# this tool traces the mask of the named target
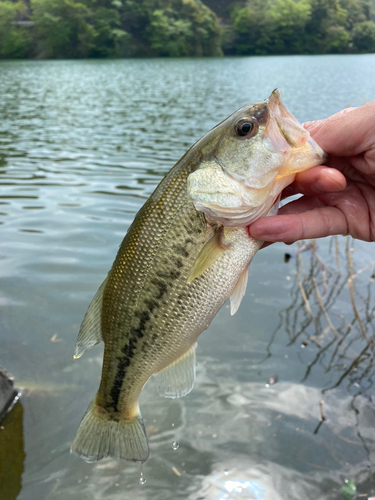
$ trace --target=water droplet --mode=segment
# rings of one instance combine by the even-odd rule
[[[175,441],[171,444],[173,445],[171,446],[173,450],[177,450],[179,447],[179,443]]]
[[[140,479],[139,480],[140,484],[143,485],[146,483],[146,479],[144,474],[143,471],[143,465],[141,465]]]
[[[172,427],[176,426],[174,425],[176,424],[172,423]]]

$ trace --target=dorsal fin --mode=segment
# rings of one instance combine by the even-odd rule
[[[79,334],[75,346],[73,359],[78,359],[90,348],[99,343],[103,340],[101,332],[101,314],[103,294],[108,278],[106,278],[98,290],[91,302],[82,322]]]
[[[212,266],[217,259],[222,256],[225,251],[220,241],[222,233],[218,231],[205,245],[201,250],[198,255],[189,274],[187,282],[189,283],[204,272],[211,266]]]
[[[159,372],[155,374],[157,378],[157,387],[159,395],[170,398],[176,398],[185,396],[193,389],[196,372],[196,359],[195,352],[197,344],[195,343],[187,352],[171,364]]]

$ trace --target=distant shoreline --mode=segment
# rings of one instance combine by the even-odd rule
[[[42,60],[65,59],[188,57],[251,56],[346,54],[375,53],[375,0],[243,0],[69,0],[0,0],[0,59]]]

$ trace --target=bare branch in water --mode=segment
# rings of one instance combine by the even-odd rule
[[[340,338],[330,319],[324,307],[322,300],[322,298],[319,293],[315,278],[312,278],[313,285],[314,287],[314,291],[321,311],[322,311],[323,315],[326,320],[329,327],[331,331],[334,335],[336,339]]]
[[[289,339],[289,346],[300,340],[300,344],[304,347],[314,343],[318,349],[308,351],[315,356],[308,364],[303,381],[322,365],[324,372],[338,373],[339,375],[325,391],[339,386],[347,378],[355,379],[362,386],[361,379],[366,378],[366,387],[375,386],[374,374],[375,358],[369,354],[375,352],[375,306],[372,289],[375,285],[375,275],[371,270],[375,268],[375,263],[367,264],[356,272],[353,263],[353,240],[349,237],[343,238],[333,237],[330,246],[330,256],[324,261],[318,253],[318,248],[315,241],[297,243],[296,259],[295,284],[291,292],[292,300],[290,306],[280,313],[280,323],[273,334],[267,350],[268,357],[272,355],[272,345],[279,332],[283,330],[287,332]],[[339,250],[344,242],[344,252]],[[366,272],[372,273],[367,280]],[[354,280],[358,280],[358,284],[354,285]],[[349,388],[354,385],[350,381]]]
[[[332,238],[334,238],[335,248],[335,256],[337,271],[338,275],[341,276],[341,272],[340,259],[339,248],[338,237],[337,235]]]
[[[319,405],[321,420],[324,421],[326,420],[323,410],[323,406],[324,402],[323,400],[319,400]]]
[[[305,306],[306,310],[310,317],[313,322],[315,323],[315,318],[313,314],[305,291],[299,276],[298,273],[295,274],[298,284]]]
[[[355,293],[353,281],[354,277],[353,266],[353,248],[349,248],[347,245],[346,249],[348,265],[350,276],[347,282],[349,289],[350,297],[353,311],[360,328],[365,339],[372,352],[375,353],[374,345],[373,344],[368,337],[366,328],[360,316],[356,305],[355,298]]]

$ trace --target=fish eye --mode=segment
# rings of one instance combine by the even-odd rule
[[[242,137],[250,135],[252,136],[257,130],[256,124],[252,120],[248,119],[241,119],[236,123],[235,127],[235,131],[237,135]]]

